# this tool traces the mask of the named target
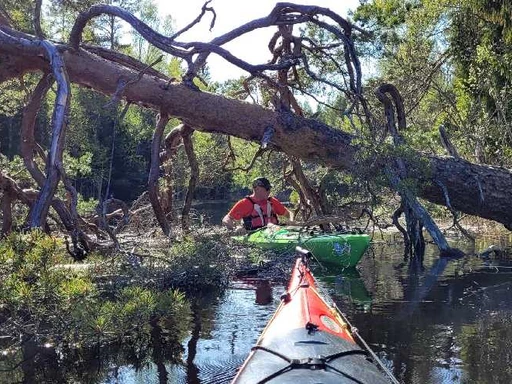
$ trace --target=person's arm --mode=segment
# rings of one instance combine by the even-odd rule
[[[279,216],[283,216],[292,221],[293,220],[293,216],[292,212],[285,207],[278,199],[274,197],[273,200],[273,204],[274,204],[273,208],[275,213]]]
[[[234,230],[238,222],[244,217],[249,214],[252,208],[252,204],[247,199],[243,199],[238,201],[224,217],[222,220],[222,224],[229,230]]]
[[[236,224],[235,220],[228,215],[230,214],[226,214],[222,220],[222,224],[229,230],[233,230]]]

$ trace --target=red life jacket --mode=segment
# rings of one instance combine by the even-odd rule
[[[273,209],[270,196],[267,200],[267,205],[264,211],[261,206],[254,201],[250,196],[244,197],[249,200],[253,205],[253,210],[249,216],[243,217],[243,221],[245,229],[250,230],[254,230],[265,226],[269,223],[278,224],[278,218],[276,214]]]

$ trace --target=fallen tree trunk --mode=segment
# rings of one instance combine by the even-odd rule
[[[503,224],[507,229],[512,230],[512,201],[510,192],[512,187],[512,172],[505,168],[472,163],[459,158],[425,156],[429,163],[430,177],[421,180],[420,188],[417,192],[419,196],[431,202],[446,206],[446,198],[441,187],[431,181],[436,180],[445,186],[453,209],[472,215],[492,220]]]
[[[161,78],[144,75],[125,88],[123,96],[130,102],[140,104],[152,109],[166,111],[171,115],[182,119],[184,123],[199,131],[227,134],[251,141],[261,141],[266,128],[271,125],[275,131],[271,143],[274,148],[296,157],[328,166],[353,172],[357,171],[355,156],[360,148],[352,143],[353,136],[312,119],[303,118],[288,112],[275,112],[257,105],[226,98],[222,96],[196,90],[182,84],[168,82]],[[453,209],[504,224],[508,229],[512,229],[512,202],[508,191],[512,190],[512,173],[508,169],[476,164],[450,157],[436,157],[418,153],[417,157],[425,160],[425,167],[409,174],[418,180],[416,192],[420,197],[437,204],[446,205],[446,196],[439,184],[443,185]],[[84,50],[74,51],[61,46],[70,81],[106,94],[114,94],[120,80],[130,81],[138,78],[139,73],[114,62],[105,60]],[[0,37],[0,60],[3,64],[0,70],[0,82],[29,72],[50,70],[49,64],[42,58],[42,48],[28,47],[21,48]]]

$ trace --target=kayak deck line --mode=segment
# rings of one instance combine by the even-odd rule
[[[325,370],[329,370],[351,379],[360,384],[358,380],[328,364],[328,362],[335,359],[353,354],[362,354],[367,355],[366,351],[358,350],[347,351],[330,356],[322,357],[324,356],[301,358],[303,359],[291,359],[277,352],[261,346],[254,346],[253,350],[257,349],[276,355],[289,363],[289,365],[271,374],[265,378],[257,382],[257,384],[263,384],[293,369],[304,369],[317,370],[321,369]]]
[[[296,260],[286,292],[281,295],[281,302],[234,379],[233,384],[261,384],[269,382],[277,384],[295,384],[299,383],[312,384],[322,383],[327,384],[359,383],[374,384],[398,383],[389,371],[379,370],[377,363],[378,358],[368,346],[363,349],[355,342],[354,337],[357,333],[335,305],[330,305],[323,296],[309,268],[307,260],[311,252],[297,247],[301,257]]]
[[[256,345],[250,350],[261,350],[275,355],[290,363],[290,365],[299,368],[323,368],[327,367],[326,363],[337,358],[338,358],[354,354],[368,355],[368,352],[363,350],[357,349],[346,351],[341,352],[326,356],[309,357],[298,359],[293,359],[281,354],[278,352],[268,348],[262,346]],[[315,342],[319,343],[325,344],[321,342]]]

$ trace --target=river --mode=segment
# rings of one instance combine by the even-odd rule
[[[428,244],[423,263],[404,262],[403,249],[398,242],[388,239],[373,242],[371,251],[365,255],[357,271],[334,275],[317,267],[315,272],[323,291],[332,297],[364,339],[402,383],[512,383],[512,301],[510,297],[512,282],[512,263],[508,257],[479,257],[474,254],[458,259],[439,258],[437,248]],[[182,361],[177,364],[158,365],[151,362],[140,368],[129,365],[102,367],[106,370],[102,383],[228,383],[254,344],[279,302],[279,297],[285,288],[281,285],[272,284],[273,298],[267,305],[256,304],[255,286],[246,281],[235,281],[228,290],[218,297],[211,298],[203,308],[196,310],[189,337],[183,341]],[[490,243],[491,239],[477,244],[480,251]],[[454,245],[464,249],[467,245],[459,243]]]
[[[317,265],[314,270],[322,291],[333,299],[369,345],[399,380],[405,384],[451,383],[476,384],[508,384],[512,382],[512,258],[510,253],[476,255],[492,244],[501,249],[510,250],[510,237],[480,239],[472,250],[468,243],[451,239],[450,244],[467,252],[467,256],[456,259],[440,258],[436,247],[428,243],[423,261],[404,260],[402,243],[390,235],[383,239],[375,239],[356,270],[333,274]],[[156,335],[157,344],[149,340],[142,340],[134,345],[100,348],[94,351],[77,351],[75,356],[61,356],[58,351],[48,348],[48,356],[29,363],[34,357],[25,352],[24,370],[38,369],[40,382],[100,383],[104,384],[169,383],[203,384],[212,383],[229,383],[244,360],[279,303],[279,297],[285,289],[282,282],[271,282],[272,297],[267,304],[257,304],[256,299],[256,280],[232,281],[229,288],[221,293],[205,294],[193,306],[193,316],[189,319],[179,319],[190,331],[185,339],[174,340],[171,335]],[[28,383],[19,373],[0,372],[0,383]]]

